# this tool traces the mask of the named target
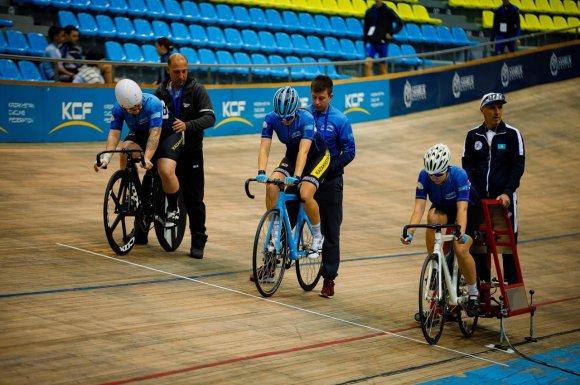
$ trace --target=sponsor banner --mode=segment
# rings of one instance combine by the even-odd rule
[[[399,78],[391,80],[390,88],[391,94],[390,101],[391,111],[391,115],[398,115],[427,110],[439,107],[439,85],[438,78],[442,74],[436,73],[434,74],[427,74],[412,76],[405,78]]]

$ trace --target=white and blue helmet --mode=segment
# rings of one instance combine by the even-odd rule
[[[289,86],[285,86],[277,90],[274,96],[273,100],[274,108],[273,107],[274,112],[279,118],[284,119],[288,119],[295,115],[300,103],[299,96],[297,92],[294,88]]]
[[[436,144],[427,151],[424,156],[424,167],[428,174],[432,175],[447,172],[450,165],[451,156],[450,151],[447,145],[443,144]]]

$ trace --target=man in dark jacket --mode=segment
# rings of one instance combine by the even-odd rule
[[[501,200],[504,207],[508,208],[516,242],[518,233],[517,198],[516,190],[519,186],[525,167],[525,153],[523,137],[518,129],[502,121],[503,106],[506,102],[504,94],[498,93],[488,93],[481,98],[480,109],[484,117],[484,123],[468,132],[465,140],[462,159],[462,166],[467,173],[468,177],[480,198]],[[512,254],[503,254],[504,279],[510,284],[515,283],[519,281]],[[477,268],[480,278],[488,282],[490,277],[485,265],[485,258],[476,257]]]
[[[188,61],[182,54],[176,53],[169,57],[168,66],[169,78],[156,89],[155,95],[161,99],[176,118],[173,127],[175,132],[185,132],[185,143],[178,161],[176,170],[189,219],[189,226],[191,233],[191,247],[189,256],[198,259],[202,259],[207,238],[205,224],[206,216],[204,200],[204,171],[203,144],[204,130],[214,125],[216,119],[211,101],[205,87],[194,79],[188,77]]]
[[[375,0],[375,4],[366,11],[363,28],[364,34],[363,39],[365,44],[367,63],[365,63],[365,72],[366,76],[373,76],[373,64],[372,60],[378,55],[379,58],[387,58],[388,42],[393,39],[393,35],[399,32],[403,27],[403,22],[395,12],[384,4],[382,0]],[[386,61],[379,64],[379,70],[380,74],[387,74],[387,68]]]
[[[493,41],[499,41],[516,37],[520,35],[520,10],[508,0],[502,0],[503,4],[494,10],[494,20],[490,40]],[[497,55],[503,53],[506,47],[507,47],[510,52],[515,52],[516,47],[520,45],[520,39],[507,42],[495,43],[494,53]]]

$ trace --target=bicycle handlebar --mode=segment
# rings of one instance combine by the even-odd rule
[[[133,156],[131,155],[135,152],[139,152],[140,158],[139,156],[139,160],[142,166],[145,167],[144,152],[140,150],[126,149],[123,149],[119,150],[111,150],[99,152],[96,156],[96,162],[98,167],[102,166],[101,165],[101,156],[104,154],[111,153],[109,154],[118,153],[123,153],[128,155],[129,156]]]
[[[254,195],[250,193],[249,186],[250,182],[254,182],[258,181],[254,178],[250,178],[245,181],[245,190],[246,194],[250,199],[254,199],[255,197]],[[283,180],[276,179],[272,179],[268,178],[264,183],[269,184],[274,184],[278,186],[279,187],[286,185],[285,184]]]
[[[457,236],[461,235],[461,234],[460,230],[461,226],[457,224],[409,224],[404,226],[403,231],[403,238],[407,238],[408,234],[407,230],[411,228],[426,228],[434,230],[440,233],[441,229],[451,228],[455,228],[455,234],[453,235]]]

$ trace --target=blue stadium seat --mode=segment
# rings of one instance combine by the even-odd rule
[[[440,25],[436,27],[435,27],[440,40],[442,45],[460,45],[460,43],[456,41],[452,34],[450,29],[446,26]]]
[[[215,8],[216,10],[218,24],[219,24],[225,27],[229,27],[234,25],[235,23],[234,15],[230,6],[226,4],[217,4]]]
[[[250,29],[243,29],[242,32],[243,49],[247,51],[251,51],[252,52],[261,50],[261,46],[260,41],[258,35],[254,30]]]
[[[302,28],[303,33],[306,34],[317,34],[323,32],[318,29],[315,23],[314,17],[309,13],[305,12],[301,12],[298,16],[299,18],[299,22]]]
[[[269,53],[273,53],[278,51],[278,50],[274,36],[271,32],[267,31],[260,31],[258,34],[262,51]]]
[[[121,44],[115,41],[106,41],[105,43],[106,59],[109,61],[126,61],[127,57]]]
[[[135,36],[135,30],[133,25],[131,21],[128,17],[122,16],[116,16],[114,19],[118,38],[126,40],[132,40]]]
[[[393,39],[398,42],[409,42],[409,39],[406,27],[404,24],[400,31],[393,36]]]
[[[239,5],[235,5],[232,9],[234,17],[235,24],[237,28],[246,28],[252,26],[252,21],[251,23],[249,12],[247,8]]]
[[[91,0],[89,3],[89,10],[96,13],[108,12],[110,7],[109,0]]]
[[[70,6],[71,0],[51,0],[50,3],[50,5],[56,8],[65,9],[69,8]]]
[[[71,0],[70,5],[71,8],[76,10],[83,11],[88,9],[89,8],[90,0]]]
[[[172,22],[171,25],[172,37],[171,41],[175,44],[180,45],[187,45],[191,43],[191,38],[188,29],[186,25],[180,22]]]
[[[183,18],[183,14],[180,3],[178,1],[174,0],[165,0],[165,17],[170,20],[180,20]]]
[[[421,30],[417,24],[411,23],[407,23],[406,26],[408,41],[412,43],[425,43],[425,40],[421,31]]]
[[[283,10],[282,16],[285,27],[288,32],[301,32],[303,31],[302,26],[300,23],[298,16],[295,12],[289,10],[285,10],[284,12]]]
[[[289,71],[287,66],[283,66],[285,67],[272,67],[270,68],[270,72],[271,76],[272,76],[280,78],[285,78],[287,79],[289,75]],[[270,55],[268,59],[269,59],[270,64],[279,65],[277,64],[282,64],[286,65],[287,64],[285,60],[279,55]]]
[[[32,0],[32,3],[37,6],[42,7],[47,7],[51,5],[51,1],[49,0]]]
[[[287,33],[283,32],[276,32],[275,34],[276,44],[278,48],[278,52],[279,52],[283,55],[290,55],[294,53],[294,49],[291,38],[290,37]]]
[[[322,35],[331,34],[333,33],[331,25],[329,20],[326,16],[321,14],[318,14],[314,16],[315,24]]]
[[[64,28],[65,26],[72,25],[78,28],[79,27],[79,23],[75,15],[75,14],[70,11],[63,10],[59,10],[61,11],[58,11],[58,15],[59,23],[60,27]]]
[[[215,7],[212,3],[203,2],[198,5],[200,14],[200,22],[201,22],[207,25],[214,25],[218,23],[218,19]]]
[[[122,15],[127,13],[128,11],[128,6],[125,0],[110,0],[109,7],[109,12],[116,14]]]
[[[285,30],[286,28],[279,12],[275,9],[269,8],[271,9],[266,9],[265,15],[266,15],[267,28],[273,30]]]
[[[6,50],[7,44],[6,40],[4,36],[4,34],[0,29],[0,53],[4,53]]]
[[[14,23],[12,20],[5,19],[1,18],[3,19],[0,19],[0,28],[6,27],[9,28],[13,27]]]
[[[28,32],[27,37],[29,44],[29,49],[30,55],[37,56],[45,56],[45,50],[48,44],[46,37],[42,34],[34,32]]]
[[[151,44],[145,44],[141,46],[145,62],[158,63],[160,62],[160,58],[155,46]]]
[[[223,31],[220,27],[213,26],[209,26],[206,30],[209,41],[209,46],[216,49],[226,49],[226,44],[225,37]]]
[[[147,17],[154,18],[164,18],[165,16],[165,9],[163,3],[159,0],[146,0],[146,13]]]
[[[188,64],[200,64],[200,60],[198,55],[194,48],[188,47],[183,47],[180,49],[180,53],[184,55],[187,58]]]
[[[480,43],[479,42],[469,39],[464,29],[460,27],[452,27],[451,32],[458,44],[461,45],[467,46],[468,45],[477,45]]]
[[[137,44],[133,43],[125,43],[124,45],[124,49],[127,57],[127,61],[132,62],[143,62],[145,61],[141,48]]]
[[[30,48],[27,41],[25,35],[21,31],[13,30],[6,30],[6,36],[7,44],[6,51],[8,54],[21,55],[30,55]]]
[[[191,44],[199,48],[205,47],[209,47],[209,40],[205,29],[203,26],[196,24],[190,24],[189,28],[191,40]]]
[[[128,8],[127,13],[130,15],[140,17],[146,16],[147,8],[145,4],[144,0],[128,0]]]
[[[96,19],[98,27],[98,31],[100,36],[106,38],[113,38],[117,37],[117,33],[115,25],[112,20],[108,15],[96,15]]]
[[[21,75],[16,65],[13,60],[7,59],[0,59],[0,77],[4,80],[22,80]]]
[[[345,20],[346,25],[346,29],[349,36],[353,38],[361,38],[363,35],[363,28],[360,20],[356,18],[351,17],[347,17]]]
[[[157,20],[152,21],[152,26],[155,40],[156,39],[162,37],[166,37],[170,39],[170,41],[173,37],[170,29],[168,25],[163,21]]]
[[[340,37],[344,37],[349,36],[346,24],[343,18],[339,16],[330,16],[330,22],[332,30],[332,34],[335,36]]]
[[[216,57],[218,64],[227,65],[235,65],[234,60],[232,54],[228,51],[222,50],[218,50],[216,53]],[[232,74],[236,71],[234,67],[221,67],[217,69],[218,72],[226,74]]]
[[[344,55],[341,49],[339,41],[334,37],[330,36],[325,36],[324,39],[325,52],[324,55],[333,58],[339,58],[344,57]]]
[[[251,58],[252,62],[255,66],[256,64],[261,65],[270,65],[267,58],[263,54],[255,53],[251,55]],[[255,75],[262,77],[266,77],[271,75],[271,71],[270,71],[269,67],[254,67],[251,72]]]
[[[403,54],[399,45],[395,43],[388,43],[388,45],[387,54],[389,58],[402,56]],[[397,64],[405,64],[404,59],[400,58],[398,58],[393,61]],[[392,61],[388,63],[388,64],[392,63]]]
[[[310,48],[313,53],[313,55],[317,57],[326,56],[326,50],[321,39],[318,36],[314,36],[311,35],[307,36],[307,41]]]
[[[294,52],[299,55],[305,55],[318,54],[309,48],[306,38],[306,37],[300,34],[291,34],[292,44],[294,48]]]
[[[226,28],[224,31],[225,38],[226,44],[227,49],[231,51],[237,51],[242,49],[243,45],[242,37],[238,29],[232,28]]]
[[[351,78],[351,76],[338,73],[335,66],[332,64],[326,64],[328,65],[321,66],[320,69],[321,73],[326,74],[333,79],[346,79]],[[324,58],[320,58],[318,63],[330,63],[330,60]]]
[[[217,64],[217,60],[213,51],[205,48],[202,48],[198,50],[198,55],[200,60],[200,64],[208,65],[213,66]],[[206,72],[207,68],[208,67],[201,67],[200,69]]]
[[[364,59],[364,55],[358,52],[354,42],[353,41],[349,39],[344,38],[340,40],[341,51],[342,51],[344,55],[344,57],[348,60],[360,60]]]
[[[261,30],[265,29],[269,26],[268,25],[264,11],[262,9],[253,7],[249,9],[250,19],[252,23],[253,29],[260,31]]]
[[[303,80],[307,79],[304,69],[306,67],[300,66],[298,66],[298,64],[302,64],[302,62],[298,57],[291,55],[287,56],[286,57],[286,61],[287,63],[292,65],[290,68],[290,73],[293,81],[294,80]]]
[[[320,74],[321,74],[320,69],[321,68],[317,65],[315,66],[304,66],[303,68],[304,74],[306,79],[311,80],[313,79]],[[314,63],[318,64],[318,63],[314,58],[310,57],[303,57],[302,60],[303,63],[314,64]]]
[[[30,61],[22,60],[18,62],[19,71],[23,80],[32,81],[44,81],[36,64]]]
[[[355,44],[357,52],[364,56],[365,58],[366,56],[366,51],[364,45],[364,43],[362,39],[360,39],[355,41]]]
[[[135,39],[139,41],[154,41],[154,35],[152,27],[149,21],[145,19],[134,19],[135,35]]]
[[[241,52],[235,52],[233,56],[235,64],[242,65],[251,65],[252,63],[250,57],[247,53]],[[234,69],[237,74],[244,76],[248,74],[250,70],[249,67],[239,67]]]
[[[98,35],[98,28],[97,23],[93,15],[89,13],[78,13],[77,17],[79,24],[79,32],[81,36],[93,37]]]
[[[183,15],[184,20],[188,22],[198,23],[201,19],[201,15],[197,3],[190,1],[183,1],[181,4]]]
[[[405,64],[415,67],[417,67],[423,63],[423,60],[415,56],[412,57],[403,59]],[[401,44],[401,50],[404,56],[405,55],[417,55],[416,51],[414,47],[408,44]]]
[[[421,30],[425,43],[432,44],[443,44],[441,39],[440,39],[434,26],[429,24],[425,24],[421,25]]]

